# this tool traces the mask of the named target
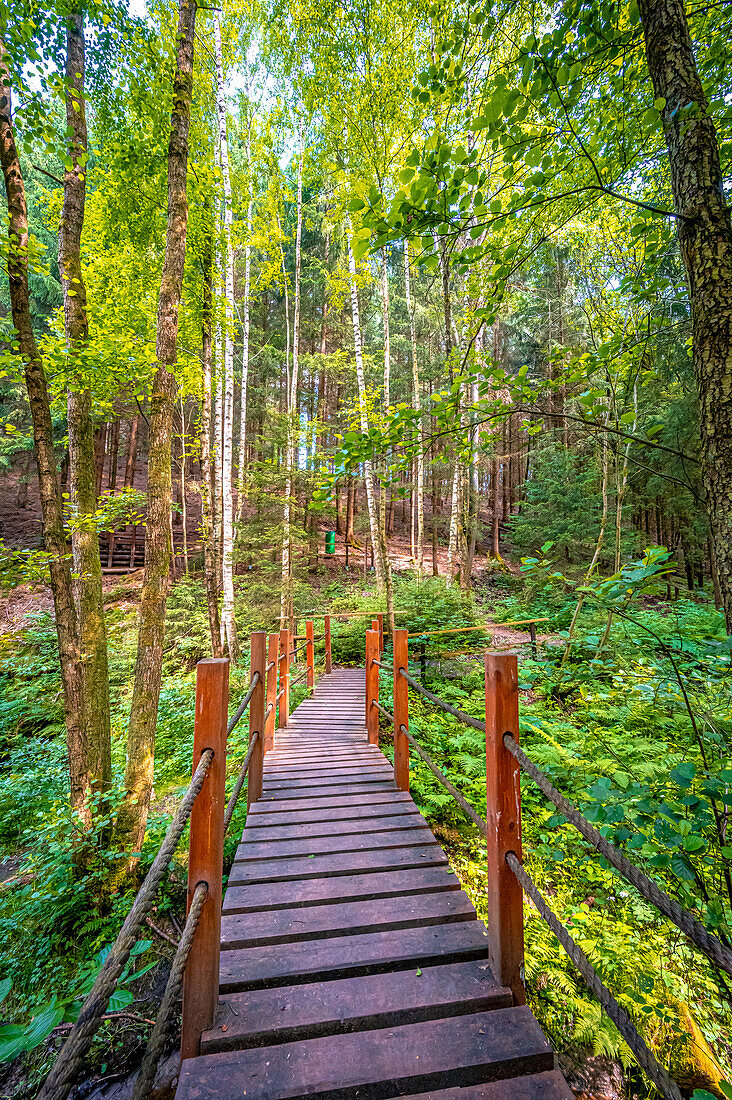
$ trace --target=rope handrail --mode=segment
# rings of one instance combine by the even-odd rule
[[[230,823],[247,774],[252,755],[260,734],[256,730],[253,735],[246,755],[237,777],[232,793],[227,803],[224,815],[224,833],[226,833]]]
[[[400,675],[406,679],[409,685],[415,689],[420,694],[448,713],[459,719],[464,723],[484,733],[485,733],[485,723],[473,717],[443,701],[436,695],[425,688],[416,680],[403,669],[400,669]]]
[[[182,798],[161,845],[114,943],[48,1076],[38,1095],[37,1100],[65,1100],[78,1068],[90,1049],[93,1037],[106,1010],[121,973],[127,963],[145,917],[152,903],[188,821],[196,798],[210,769],[214,756],[213,749],[206,749],[202,753],[188,789]]]
[[[186,964],[208,892],[208,883],[202,881],[198,883],[195,889],[180,941],[178,945],[164,993],[146,1049],[142,1065],[133,1089],[132,1100],[146,1100],[150,1095],[158,1064],[166,1048],[172,1021],[180,996]]]
[[[227,727],[227,736],[231,733],[238,723],[250,702],[255,689],[260,678],[260,673],[256,669],[251,678],[249,689],[246,694],[235,713],[229,721]]]
[[[372,699],[372,705],[388,720],[392,722],[394,721],[394,715],[386,710],[376,699]]]
[[[432,772],[438,780],[455,800],[484,836],[487,836],[487,823],[477,812],[423,749],[419,745],[403,723],[400,728],[417,754]]]
[[[626,1042],[639,1065],[666,1100],[682,1100],[681,1092],[657,1060],[637,1030],[625,1009],[619,1004],[610,991],[604,984],[587,957],[566,928],[557,918],[515,854],[509,851],[506,856],[506,861],[526,894],[531,900],[542,918],[550,928],[591,991],[595,996]]]
[[[688,938],[719,967],[732,975],[732,952],[696,918],[642,872],[617,848],[604,838],[598,830],[552,785],[550,781],[525,754],[511,734],[507,732],[503,738],[505,746],[518,762],[522,769],[539,787],[545,795],[580,833],[590,843],[640,892],[642,896],[679,927]]]
[[[265,669],[265,674],[270,672],[275,666],[278,662],[275,660],[271,660],[267,665]]]
[[[277,703],[280,698],[281,698],[283,694],[284,696],[285,690],[283,686],[278,692],[275,697],[274,702]]]
[[[389,672],[394,672],[393,666],[384,663],[377,660],[373,660],[372,664],[383,670]]]
[[[732,952],[691,913],[683,907],[638,868],[618,849],[608,841],[591,824],[551,783],[526,755],[509,732],[504,734],[504,743],[527,775],[534,780],[546,796],[589,842],[652,904],[669,919],[717,966],[732,975]],[[464,723],[485,733],[485,724],[448,704],[426,689],[403,669],[399,672],[416,691]]]
[[[293,654],[296,654],[307,647],[307,639],[305,642],[298,646],[293,647]]]
[[[293,687],[307,677],[307,670],[302,673],[296,678],[290,681],[290,687]]]
[[[265,720],[269,714],[274,708],[274,701],[269,702],[265,710]]]

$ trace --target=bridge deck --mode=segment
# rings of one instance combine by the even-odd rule
[[[572,1094],[554,1066],[553,1051],[528,1007],[513,1005],[510,991],[497,985],[489,965],[486,933],[436,840],[408,794],[396,791],[391,766],[377,747],[368,744],[364,724],[364,671],[338,670],[320,681],[313,698],[300,705],[266,757],[262,797],[251,807],[223,903],[219,1012],[214,1027],[202,1036],[200,1056],[183,1062],[176,1100],[290,1100],[307,1097],[335,1100],[381,1100],[402,1095],[421,1100],[570,1100]]]

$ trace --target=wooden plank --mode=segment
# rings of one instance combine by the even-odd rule
[[[366,933],[371,931],[420,927],[424,925],[445,924],[476,919],[475,909],[462,891],[393,897],[386,906],[382,900],[362,900],[272,912],[265,914],[228,914],[221,919],[221,950],[245,948],[272,943],[282,944]]]
[[[294,788],[290,787],[272,788],[263,792],[261,798],[268,802],[278,802],[314,799],[357,794],[371,799],[373,792],[392,792],[396,789],[393,782],[375,779],[370,782],[354,782],[333,786],[320,785],[316,788]]]
[[[396,868],[410,868],[445,865],[447,860],[437,841],[419,846],[371,850],[359,852],[346,852],[278,859],[234,863],[229,874],[229,884],[242,885],[251,882],[278,882],[343,874],[365,873]]]
[[[428,842],[433,837],[427,825],[396,831],[388,830],[378,831],[361,836],[350,834],[344,836],[334,835],[323,837],[288,840],[254,842],[250,841],[237,847],[235,858],[236,863],[302,856],[308,857],[314,855],[339,852],[355,852],[403,847]]]
[[[465,1088],[451,1088],[443,1090],[433,1090],[405,1097],[402,1100],[574,1100],[574,1095],[559,1071],[550,1071],[521,1077],[514,1077],[498,1082],[480,1084]]]
[[[395,870],[303,880],[295,882],[252,884],[244,886],[229,885],[224,898],[223,913],[263,912],[340,902],[362,898],[383,899],[408,893],[412,895],[442,891],[455,891],[460,889],[460,882],[450,867],[420,867],[416,869]]]
[[[511,1006],[511,992],[498,986],[489,968],[476,961],[425,968],[418,975],[416,969],[383,975],[372,975],[334,981],[227,995],[221,1001],[215,1026],[202,1036],[201,1053],[247,1048],[364,1029],[382,1028]]]
[[[405,809],[404,813],[377,817],[333,820],[321,822],[299,822],[267,827],[255,826],[245,826],[242,839],[243,843],[263,841],[293,840],[299,838],[318,838],[336,835],[363,834],[387,830],[396,831],[418,827],[427,827],[427,823],[418,812],[416,808],[410,812]]]
[[[355,770],[342,777],[338,774],[324,775],[315,780],[305,777],[301,779],[288,777],[282,778],[267,776],[266,783],[263,787],[263,792],[297,790],[309,790],[313,789],[327,791],[328,788],[342,786],[344,782],[351,783],[367,784],[372,782],[379,783],[389,782],[391,769],[387,769],[382,766],[371,766]]]
[[[369,818],[414,815],[419,813],[415,805],[394,800],[393,802],[387,802],[318,809],[309,809],[309,802],[306,809],[291,810],[283,813],[253,814],[248,815],[245,831],[253,830],[247,834],[254,839],[265,839],[270,833],[260,830],[268,830],[274,827],[316,824],[325,824],[329,822],[348,822],[361,820],[367,827]]]
[[[325,809],[358,806],[364,806],[364,800],[362,794],[352,792],[348,789],[345,793],[333,794],[327,796],[314,798],[305,803],[298,799],[283,799],[275,803],[260,801],[249,808],[247,822],[253,817],[257,818],[261,815],[267,816],[273,813],[283,813],[291,811],[313,812]],[[393,787],[387,790],[369,792],[369,806],[375,806],[400,802],[411,803],[409,796],[404,792],[398,792]]]
[[[462,922],[344,936],[318,940],[222,951],[220,966],[220,993],[293,984],[306,981],[379,973],[453,962],[488,958],[488,940],[486,931],[481,922],[473,920]]]
[[[317,781],[328,778],[343,777],[347,779],[356,778],[362,775],[392,775],[392,768],[388,761],[329,761],[325,757],[321,762],[312,764],[308,766],[303,765],[296,769],[289,765],[272,763],[264,770],[265,780],[286,780],[292,782],[300,780]]]
[[[528,1008],[522,1006],[382,1029],[311,1039],[303,1042],[209,1055],[182,1064],[177,1100],[220,1100],[251,1095],[260,1100],[305,1100],[306,1096],[327,1100],[382,1100],[405,1092],[472,1084],[553,1069],[553,1052]]]

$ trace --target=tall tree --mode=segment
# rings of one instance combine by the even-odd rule
[[[105,790],[111,782],[111,736],[107,645],[100,555],[96,521],[97,498],[91,392],[82,357],[88,340],[87,300],[81,261],[81,242],[86,199],[87,129],[84,84],[86,64],[83,11],[75,7],[66,18],[66,60],[65,83],[66,124],[69,143],[59,234],[59,268],[63,293],[64,318],[68,360],[70,364],[67,395],[67,413],[70,468],[70,499],[73,512],[72,542],[81,664],[84,687],[84,725],[86,730],[89,780],[93,790]]]
[[[120,808],[115,829],[116,842],[126,854],[122,872],[135,863],[144,838],[154,777],[155,734],[161,677],[164,633],[171,561],[170,521],[172,498],[171,466],[173,417],[177,388],[175,370],[177,363],[179,310],[182,290],[188,222],[187,182],[188,142],[193,84],[194,42],[197,0],[179,0],[173,99],[168,149],[168,204],[166,238],[157,314],[156,367],[151,394],[144,576],[140,602],[138,644],[127,745],[124,801]]]

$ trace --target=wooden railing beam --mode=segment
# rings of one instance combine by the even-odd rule
[[[366,689],[365,720],[369,744],[378,745],[378,725],[379,713],[373,702],[379,700],[379,666],[375,663],[380,658],[378,630],[367,630],[366,635]]]
[[[261,796],[263,779],[264,737],[266,684],[266,631],[256,631],[251,633],[250,670],[252,677],[255,672],[259,672],[259,679],[254,690],[249,707],[249,741],[250,746],[256,737],[256,743],[253,749],[247,777],[247,803],[248,807]]]
[[[393,637],[393,680],[394,718],[394,778],[398,790],[409,792],[409,744],[401,726],[408,728],[409,723],[408,710],[408,684],[405,678],[400,674],[401,670],[408,672],[408,630],[394,630]]]
[[[290,649],[289,630],[285,628],[280,630],[279,686],[283,693],[279,701],[278,714],[278,728],[286,728],[289,724],[290,658],[289,660]]]
[[[524,972],[523,893],[519,883],[506,861],[507,852],[512,852],[521,860],[521,797],[519,764],[504,745],[504,733],[509,732],[519,742],[518,687],[517,655],[487,652],[485,656],[485,697],[487,796],[487,905],[489,948],[495,978],[502,985],[512,989],[515,1004],[525,1004]]]
[[[186,1059],[198,1056],[202,1032],[212,1026],[218,1001],[224,829],[227,727],[229,686],[229,659],[220,658],[203,660],[197,664],[193,759],[194,772],[205,749],[213,749],[213,760],[192,809],[190,826],[187,903],[189,908],[197,884],[207,882],[208,891],[186,966],[183,990],[181,1057]]]
[[[314,627],[313,620],[306,620],[306,659],[307,685],[310,690],[314,689],[315,682],[314,663]]]

